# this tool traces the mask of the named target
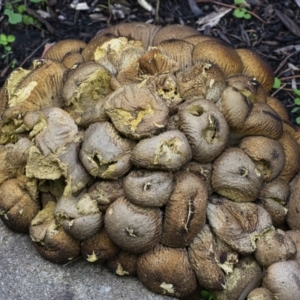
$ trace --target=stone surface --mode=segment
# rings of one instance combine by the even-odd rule
[[[132,300],[175,300],[173,298],[157,295],[149,291],[134,277],[122,277],[112,274],[103,265],[93,265],[82,260],[73,263],[66,266],[53,264],[43,259],[37,252],[32,244],[28,235],[15,233],[11,231],[0,221],[0,300],[37,300],[41,299],[46,300],[77,300],[81,299],[88,300],[117,300],[121,299]]]

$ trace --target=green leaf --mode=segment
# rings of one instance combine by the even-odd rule
[[[292,109],[291,112],[291,113],[295,113],[300,110],[300,107],[296,107]]]
[[[26,11],[26,6],[24,5],[20,5],[17,7],[17,11],[22,14],[23,13]]]
[[[252,16],[250,15],[252,14],[246,13],[244,15],[245,20],[246,19],[251,19]]]
[[[245,4],[245,1],[243,0],[234,0],[234,4],[237,5]]]
[[[7,52],[12,50],[11,46],[5,46],[5,49]]]
[[[277,77],[275,77],[273,85],[274,90],[275,89],[279,89],[281,86],[281,80]]]
[[[294,101],[295,104],[300,106],[300,98],[295,98]]]
[[[7,37],[7,41],[10,43],[14,42],[15,40],[15,36],[13,35],[8,35]]]
[[[32,16],[27,15],[23,15],[23,16],[22,20],[25,25],[30,25],[34,23],[34,18],[30,17]]]
[[[296,89],[293,89],[293,91],[296,95],[300,97],[300,90]]]
[[[17,24],[22,22],[22,15],[18,13],[13,12],[12,10],[6,9],[4,11],[4,15],[7,15],[8,16],[8,20],[10,24]]]
[[[0,41],[6,42],[7,40],[7,36],[4,34],[0,34]]]
[[[30,2],[35,3],[40,3],[44,1],[42,0],[30,0]]]
[[[300,117],[297,117],[296,120],[296,122],[299,126],[300,122]]]
[[[244,9],[236,9],[233,11],[233,15],[237,18],[243,18],[246,10]]]

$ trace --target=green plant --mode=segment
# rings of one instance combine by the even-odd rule
[[[273,87],[275,89],[279,89],[281,86],[281,80],[277,77],[275,77]]]
[[[202,299],[209,300],[214,300],[215,298],[215,296],[210,292],[206,290],[201,290],[200,295]]]
[[[6,2],[5,5],[4,16],[5,14],[8,18],[8,22],[13,25],[19,24],[22,23],[25,25],[29,25],[34,24],[38,25],[38,21],[32,17],[27,14],[26,13],[26,6],[23,4],[17,4],[22,1],[18,0],[15,0],[17,1]],[[35,3],[40,3],[45,1],[43,0],[30,0],[30,2]]]
[[[13,53],[12,48],[10,44],[11,44],[15,41],[15,37],[14,35],[10,35],[0,34],[0,47],[1,45],[4,49],[4,54],[2,54],[1,59],[5,59],[4,60],[7,65],[8,62],[9,56]]]
[[[291,113],[295,113],[300,111],[300,90],[298,89],[293,89],[293,91],[296,97],[294,99],[294,103],[295,107],[291,110]],[[277,77],[275,77],[273,87],[274,89],[278,89],[281,88],[282,82],[281,84],[281,80]],[[300,116],[297,116],[295,120],[298,125],[300,125]]]
[[[295,113],[299,111],[300,109],[300,90],[296,89],[293,89],[293,91],[296,96],[296,98],[294,100],[295,107],[290,111],[293,113]],[[300,116],[296,117],[296,120],[295,120],[298,125],[300,125]]]
[[[236,7],[233,12],[233,15],[237,18],[251,19],[251,15],[247,10],[245,6],[246,4],[245,0],[234,0],[234,5],[235,3]]]

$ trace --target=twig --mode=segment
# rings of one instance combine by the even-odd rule
[[[231,5],[220,2],[213,0],[196,0],[196,2],[201,3],[211,3],[226,7],[234,9],[238,9],[238,7],[234,5]],[[261,22],[265,24],[269,24],[269,23],[260,18],[260,17],[251,11],[249,10],[247,10],[247,12],[256,18]]]
[[[28,60],[29,59],[43,46],[50,40],[48,39],[46,39],[43,43],[36,48],[32,53],[31,51],[31,54],[26,57],[19,66],[20,67],[22,67]]]
[[[275,76],[277,74],[286,63],[290,57],[300,52],[300,50],[296,51],[287,56],[279,65],[275,71],[274,72]]]
[[[286,83],[284,84],[279,88],[275,90],[277,91],[274,91],[274,93],[272,93],[271,97],[273,97],[280,91],[284,89],[284,88],[287,84]]]
[[[300,75],[295,75],[291,76],[280,78],[281,81],[290,80],[291,79],[300,78]]]

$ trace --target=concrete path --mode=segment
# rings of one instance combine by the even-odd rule
[[[0,219],[0,300],[95,300],[172,300],[173,298],[157,295],[149,291],[139,282],[137,278],[129,277],[119,277],[111,273],[104,267],[100,265],[93,265],[81,260],[67,266],[57,265],[44,260],[37,252],[33,246],[28,235],[14,233],[7,228]]]

